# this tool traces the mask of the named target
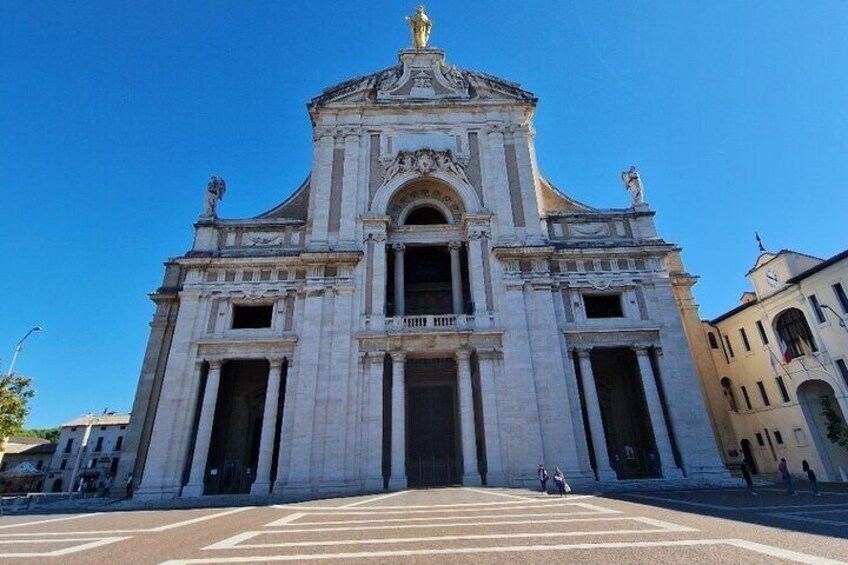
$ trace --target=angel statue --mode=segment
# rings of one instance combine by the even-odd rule
[[[423,5],[419,5],[415,14],[406,18],[410,25],[413,38],[413,44],[416,49],[425,49],[429,39],[432,26],[432,22],[429,17],[425,14]]]
[[[203,217],[212,218],[217,217],[217,202],[223,199],[226,188],[225,180],[212,175],[207,185],[204,203],[204,212]]]
[[[635,206],[644,203],[643,185],[639,174],[635,165],[632,165],[629,170],[621,173],[621,177],[626,189],[630,192],[632,205]]]

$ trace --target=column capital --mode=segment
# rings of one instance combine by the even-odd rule
[[[647,356],[648,354],[648,347],[643,345],[634,345],[630,347],[635,353],[638,356]]]
[[[392,359],[393,363],[402,363],[406,361],[407,352],[402,350],[394,350],[389,352]]]
[[[463,244],[461,241],[449,241],[448,246],[449,250],[453,252],[457,252],[462,248]]]
[[[471,355],[471,351],[469,348],[461,347],[455,351],[455,356],[458,361],[465,361],[469,359]]]
[[[591,351],[592,347],[575,347],[571,350],[577,354],[579,358],[583,359],[585,358],[589,358]]]
[[[269,363],[271,369],[278,368],[282,368],[283,363],[286,357],[268,357],[267,360]]]
[[[397,242],[399,243],[393,243],[392,245],[392,249],[397,253],[404,253],[407,246],[403,243]]]
[[[224,360],[220,359],[210,359],[212,360],[208,360],[210,370],[214,369],[216,370],[220,370],[224,362]]]

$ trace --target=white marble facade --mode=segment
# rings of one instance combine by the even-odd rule
[[[192,251],[167,263],[164,284],[152,297],[157,306],[135,403],[123,470],[140,478],[139,497],[201,496],[225,469],[209,460],[225,424],[220,413],[226,367],[236,361],[263,360],[265,400],[254,413],[262,416],[251,437],[256,447],[243,461],[241,492],[292,498],[407,488],[412,443],[423,449],[411,421],[413,383],[428,383],[430,364],[452,388],[453,484],[533,486],[538,463],[561,467],[573,484],[614,481],[636,475],[705,482],[727,477],[714,443],[681,318],[676,287],[690,288],[693,278],[666,265],[680,250],[657,236],[648,204],[613,210],[592,208],[566,197],[541,175],[534,150],[534,96],[512,82],[446,65],[441,49],[401,50],[397,66],[329,88],[308,105],[314,128],[314,159],[308,179],[286,202],[252,219],[229,220],[205,216],[198,221]],[[644,400],[636,403],[646,447],[639,455],[625,439],[632,422],[601,401],[617,377],[616,366],[603,360],[605,350],[622,354]],[[435,276],[424,266],[427,248],[444,254],[445,290],[427,295],[404,287],[417,277]],[[234,311],[250,305],[271,306],[265,327],[236,328]],[[601,310],[613,303],[612,315],[587,311],[586,303],[600,297]],[[443,221],[419,221],[421,209]]]

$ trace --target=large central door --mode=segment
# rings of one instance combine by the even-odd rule
[[[407,459],[407,483],[411,487],[445,486],[459,482],[457,448],[455,388],[454,384],[425,384],[409,387]]]

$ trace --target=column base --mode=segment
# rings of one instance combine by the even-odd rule
[[[260,482],[258,481],[253,483],[251,487],[250,494],[253,495],[269,495],[271,490],[271,485],[270,481],[266,481]]]
[[[665,479],[678,479],[683,478],[683,474],[682,470],[677,467],[662,467],[662,477]]]
[[[291,481],[280,485],[280,487],[285,499],[300,500],[305,498],[312,494],[313,490],[312,485],[309,481]]]
[[[394,491],[407,489],[407,477],[397,478],[389,478],[388,490]]]
[[[180,496],[184,498],[194,497],[198,497],[203,496],[204,490],[204,485],[197,483],[189,483],[183,487],[182,491]]]
[[[471,474],[464,474],[462,478],[462,482],[463,486],[482,486],[482,481],[481,477],[478,472]]]
[[[367,492],[378,492],[384,490],[384,482],[382,476],[377,478],[368,478],[364,479],[362,486],[363,490]]]
[[[494,487],[506,487],[507,485],[506,475],[503,473],[497,472],[499,473],[487,473],[486,482],[487,486]]]
[[[597,480],[600,482],[609,482],[618,480],[617,476],[614,470],[610,468],[604,469],[597,469]]]

